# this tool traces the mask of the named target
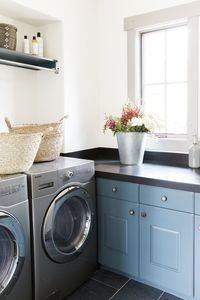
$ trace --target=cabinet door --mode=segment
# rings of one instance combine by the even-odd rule
[[[138,204],[132,203],[127,201],[123,201],[102,196],[98,196],[98,230],[99,252],[99,261],[101,264],[109,267],[129,274],[134,276],[138,275],[138,209]]]
[[[177,292],[183,295],[189,296],[193,296],[193,224],[194,218],[192,214],[186,213],[145,205],[141,205],[140,210],[140,271],[140,276],[145,280],[156,284],[169,290]]]
[[[200,299],[200,216],[195,216],[195,297],[198,299]]]

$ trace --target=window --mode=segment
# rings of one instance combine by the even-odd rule
[[[165,136],[175,134],[187,134],[187,84],[188,86],[187,78],[187,25],[147,32],[141,33],[141,99],[147,111],[155,113],[164,124],[160,130]],[[180,114],[176,113],[181,110]]]
[[[200,2],[196,1],[191,3],[125,19],[125,30],[127,31],[128,43],[128,98],[134,102],[140,99],[145,106],[147,111],[155,113],[163,122],[163,126],[157,134],[157,139],[148,139],[148,150],[164,151],[187,152],[193,135],[198,133],[198,97],[199,75],[199,30]]]

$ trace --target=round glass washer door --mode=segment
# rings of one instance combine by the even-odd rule
[[[12,216],[4,212],[0,212],[0,246],[1,244],[0,251],[0,295],[8,295],[12,289],[14,284],[15,284],[20,273],[24,262],[25,254],[25,245],[24,236],[22,231],[21,226],[17,220]]]
[[[43,241],[45,249],[49,257],[56,262],[60,263],[64,263],[68,261],[72,260],[80,254],[86,244],[87,239],[89,235],[92,223],[92,216],[90,208],[88,204],[90,197],[86,190],[80,187],[76,186],[72,186],[64,190],[54,199],[49,208],[46,215],[43,226]]]

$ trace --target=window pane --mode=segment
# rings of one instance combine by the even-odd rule
[[[168,84],[167,87],[167,132],[170,133],[186,134],[187,132],[187,84],[183,83],[179,84]]]
[[[166,49],[167,47],[166,60],[167,64],[166,68],[167,78],[166,77],[167,82],[187,81],[187,26],[182,26],[180,27],[174,28],[166,30]]]
[[[142,34],[142,64],[143,68],[142,72],[143,80],[143,84],[155,83],[159,83],[164,82],[165,74],[165,33],[162,29],[161,31],[156,31]]]
[[[141,64],[142,68],[142,97],[147,111],[156,113],[162,122],[163,121],[161,132],[172,134],[187,134],[187,79],[187,69],[188,61],[187,59],[188,29],[187,25],[170,28],[157,30],[152,32],[147,32],[142,34],[142,60]]]
[[[145,104],[145,108],[147,111],[147,112],[155,114],[155,117],[157,114],[163,123],[165,119],[165,89],[164,84],[160,84],[162,85],[155,85],[145,86],[144,89],[144,95],[143,99]],[[162,127],[162,132],[165,131]]]

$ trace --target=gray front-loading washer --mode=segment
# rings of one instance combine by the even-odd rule
[[[95,196],[94,173],[94,162],[86,160],[61,157],[55,161],[51,162],[34,164],[27,173],[28,177],[29,197],[31,205],[34,266],[34,296],[35,300],[59,300],[64,298],[91,276],[96,269],[96,258],[97,254],[96,235],[96,209]]]
[[[30,239],[29,208],[27,189],[27,181],[25,175],[13,175],[11,176],[1,176],[0,179],[0,250],[0,300],[32,300],[31,271]]]

